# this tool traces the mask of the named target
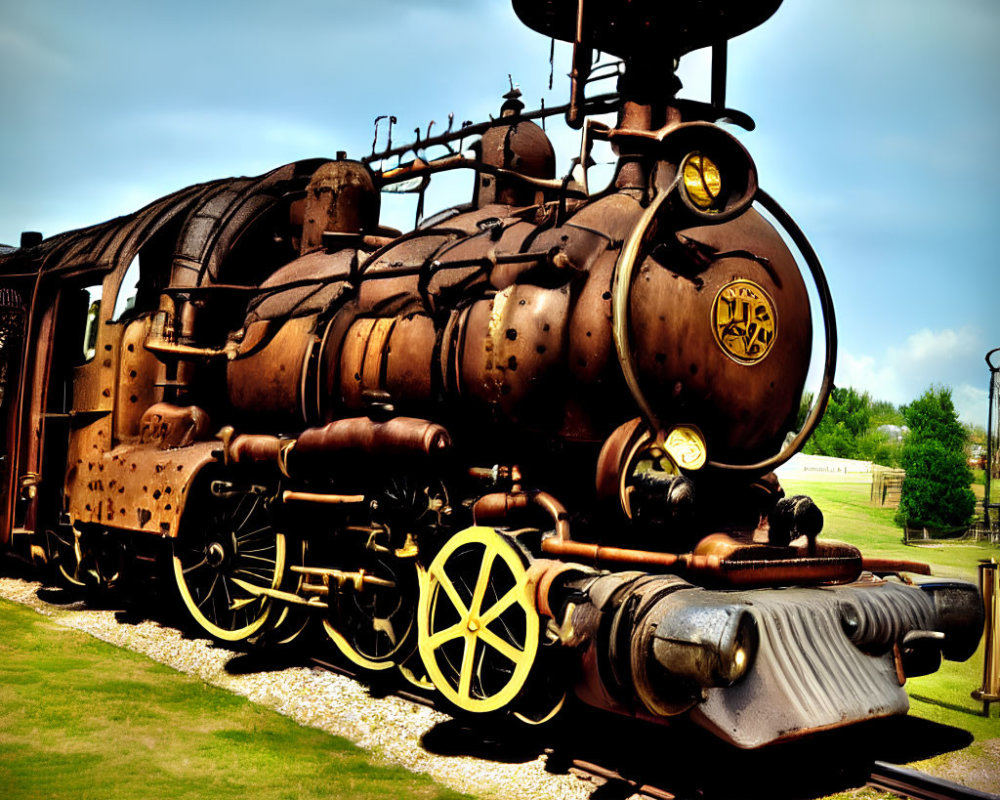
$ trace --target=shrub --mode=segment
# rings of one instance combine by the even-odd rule
[[[910,431],[902,448],[901,465],[906,472],[899,509],[896,516],[897,522],[943,529],[957,529],[969,525],[975,509],[975,498],[970,486],[973,478],[965,457],[966,431],[958,421],[949,388],[933,386],[902,411]]]
[[[874,429],[870,429],[857,438],[855,445],[855,458],[890,467],[900,467],[901,454],[902,446],[901,442],[890,440],[888,435]]]

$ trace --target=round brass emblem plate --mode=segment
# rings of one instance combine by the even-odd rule
[[[755,364],[765,358],[773,346],[777,333],[777,319],[773,300],[762,287],[750,280],[739,279],[722,286],[712,306],[712,326],[716,341],[728,357],[742,364]]]

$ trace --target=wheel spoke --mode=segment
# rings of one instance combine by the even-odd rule
[[[470,696],[476,646],[476,641],[474,637],[470,637],[465,640],[463,656],[459,677],[458,688],[458,695],[463,698],[469,698]]]
[[[466,624],[463,620],[430,636],[428,642],[435,650],[445,643],[453,640],[462,636],[466,629]]]
[[[487,628],[481,628],[478,632],[478,637],[484,644],[488,645],[512,662],[516,664],[524,657],[524,651],[511,644]]]
[[[484,553],[480,566],[476,584],[472,597],[469,610],[473,614],[479,614],[490,578],[494,561],[496,557],[496,550],[492,548],[487,548]]]
[[[239,538],[239,534],[255,512],[261,499],[261,495],[256,495],[248,512],[241,522],[233,526],[233,531]]]
[[[208,600],[212,597],[219,579],[219,574],[216,573],[208,590],[204,597],[197,603],[197,607],[200,609],[205,603]],[[213,610],[214,608],[214,602],[213,604]]]
[[[460,616],[468,616],[469,610],[465,603],[459,595],[454,585],[442,569],[441,575],[437,576],[439,584]]]
[[[238,543],[243,541],[249,538],[271,530],[271,525],[268,524],[253,531],[248,532],[235,536]]]
[[[265,544],[265,546],[257,548],[239,547],[239,554],[254,553],[259,553],[274,552],[276,549],[272,543]]]
[[[241,512],[249,496],[250,495],[243,493],[233,507],[228,511],[219,510],[215,517],[214,521],[217,528],[227,528],[234,521]],[[233,525],[231,530],[236,530],[237,526]],[[229,500],[221,501],[228,504]]]
[[[227,607],[231,607],[233,603],[232,595],[229,589],[229,584],[227,579],[223,574],[222,579],[222,586],[223,590],[227,603]]]
[[[479,618],[482,625],[485,626],[497,618],[513,605],[518,602],[519,598],[523,591],[523,587],[519,582],[494,603],[488,610],[480,614]]]
[[[240,551],[238,556],[241,560],[244,559],[262,562],[272,565],[276,562],[274,558],[268,558],[260,556],[252,555],[245,551]]]
[[[270,586],[272,578],[269,574],[245,568],[238,568],[233,570],[232,575],[244,575],[254,579],[257,582]]]
[[[185,575],[207,565],[207,558],[202,558],[202,560],[195,564],[182,570]]]

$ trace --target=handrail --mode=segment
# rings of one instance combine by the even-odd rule
[[[835,312],[829,287],[819,259],[805,235],[794,221],[775,200],[762,189],[758,189],[756,198],[790,236],[805,259],[819,294],[824,323],[825,351],[823,380],[814,406],[797,435],[775,456],[753,464],[728,464],[712,461],[707,462],[709,466],[719,469],[738,471],[767,472],[784,463],[803,446],[819,422],[826,409],[827,402],[832,389],[837,355],[837,338]]]

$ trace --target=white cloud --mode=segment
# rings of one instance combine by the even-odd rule
[[[925,328],[909,336],[903,348],[889,347],[888,352],[889,357],[904,363],[915,365],[942,363],[950,359],[966,358],[980,353],[983,349],[983,344],[978,330],[972,326],[966,326],[957,331],[949,329],[937,331]]]
[[[986,388],[964,383],[953,388],[953,401],[959,417],[963,422],[969,422],[985,428],[987,423],[988,401],[988,392]]]
[[[957,412],[962,421],[983,425],[986,419],[987,393],[985,388],[978,388],[970,379],[982,371],[984,387],[986,383],[985,367],[980,367],[982,355],[986,349],[982,332],[971,325],[960,329],[920,330],[908,336],[904,344],[887,346],[881,354],[857,353],[840,350],[835,384],[869,392],[873,398],[888,400],[898,405],[910,402],[934,383],[950,387]]]
[[[838,360],[835,381],[837,385],[854,387],[860,391],[867,391],[875,398],[888,400],[896,404],[907,402],[912,398],[907,396],[901,382],[899,372],[893,363],[877,363],[875,358],[867,355],[855,356],[849,352],[841,350],[838,355]]]

